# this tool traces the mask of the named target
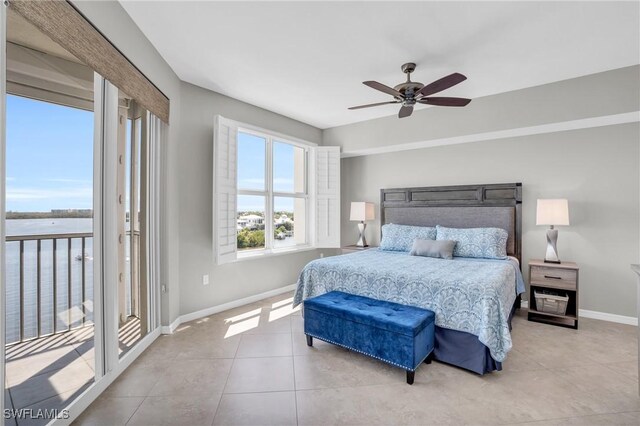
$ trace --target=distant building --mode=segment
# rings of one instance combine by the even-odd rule
[[[277,227],[278,226],[282,225],[286,223],[291,223],[293,222],[286,214],[282,214],[279,218],[275,219],[274,223]]]
[[[240,216],[237,220],[237,229],[239,230],[247,228],[258,228],[259,226],[264,224],[264,218],[261,216],[251,214],[249,215]]]
[[[62,214],[75,213],[88,214],[92,213],[92,209],[52,209],[50,213],[58,215]]]

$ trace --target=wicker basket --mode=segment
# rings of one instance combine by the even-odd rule
[[[534,291],[536,306],[536,310],[540,312],[549,313],[559,315],[565,315],[569,298],[569,295],[548,294]]]

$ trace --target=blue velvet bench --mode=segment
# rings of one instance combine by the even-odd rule
[[[435,314],[431,311],[420,308],[363,297],[337,291],[333,291],[304,301],[304,331],[307,337],[307,345],[312,346],[314,337],[370,356],[407,370],[407,384],[413,384],[415,370],[423,362],[430,363],[433,355],[435,328]]]

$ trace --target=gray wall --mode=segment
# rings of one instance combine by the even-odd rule
[[[168,292],[162,295],[162,324],[167,325],[177,318],[179,306],[178,222],[180,211],[178,200],[178,176],[180,172],[177,161],[179,148],[180,99],[180,80],[117,1],[73,1],[74,5],[126,56],[170,99],[171,106],[168,141],[166,146],[162,147],[164,162],[164,197],[162,201],[163,209],[161,216],[163,231],[161,236],[162,276],[162,284],[166,285]]]
[[[638,79],[640,66],[633,66],[525,89],[474,99],[466,108],[429,108],[415,111],[412,117],[400,120],[393,116],[327,129],[323,136],[326,144],[340,145],[347,154],[373,148],[387,147],[400,144],[512,129],[638,111],[640,103]]]
[[[302,266],[319,255],[320,251],[315,250],[261,259],[249,260],[217,267],[212,250],[212,216],[213,118],[217,114],[318,143],[323,139],[320,130],[302,123],[203,89],[181,82],[124,10],[117,2],[93,1],[74,1],[74,5],[154,83],[171,99],[171,115],[168,144],[164,148],[165,190],[163,204],[162,262],[163,266],[163,282],[169,291],[162,295],[162,323],[167,326],[180,315],[261,293],[294,283]],[[210,285],[202,286],[202,274],[210,274]],[[324,250],[325,255],[335,254],[335,250]]]
[[[389,117],[322,131],[256,107],[181,82],[117,2],[73,1],[82,12],[171,99],[171,118],[168,144],[164,147],[165,189],[162,242],[163,282],[169,290],[162,298],[162,323],[167,325],[179,315],[227,302],[293,283],[300,268],[319,253],[315,251],[216,266],[212,251],[212,148],[213,116],[218,114],[326,145],[341,145],[347,152],[398,144],[629,112],[639,110],[638,66],[493,96],[476,99],[465,109],[431,108],[416,112],[412,118],[403,120]],[[347,159],[343,159],[343,203],[361,199],[378,201],[378,189],[389,186],[482,183],[518,180],[524,182],[525,208],[524,259],[544,254],[544,228],[532,226],[536,197],[564,196],[571,200],[572,226],[561,229],[559,246],[561,257],[579,262],[582,267],[582,308],[635,316],[631,301],[635,298],[633,278],[628,271],[628,263],[638,262],[638,125],[620,125],[601,128]],[[343,209],[343,243],[352,243],[356,236],[353,224],[345,220],[348,209]],[[202,275],[209,273],[210,286],[201,286]],[[370,227],[370,240],[376,241],[377,230]]]
[[[543,258],[546,244],[545,227],[535,226],[536,198],[569,198],[572,226],[560,228],[559,248],[561,259],[576,261],[581,267],[581,308],[635,317],[635,282],[628,265],[639,261],[639,168],[640,160],[638,121],[631,123],[494,140],[393,152],[342,159],[342,208],[346,212],[350,201],[379,201],[379,189],[391,187],[523,182],[523,256],[525,275],[529,258]],[[640,66],[633,66],[577,78],[477,99],[465,108],[430,108],[418,111],[407,120],[388,117],[325,130],[322,137],[324,145],[341,145],[344,152],[357,155],[371,149],[464,136],[511,129],[522,131],[529,127],[609,116],[640,111]],[[350,243],[356,236],[355,226],[343,214],[342,229],[343,243]],[[379,242],[379,223],[369,229],[369,241]]]
[[[406,151],[394,153],[347,158],[342,160],[342,212],[348,211],[350,201],[359,200],[379,202],[380,188],[514,182],[523,182],[523,270],[530,258],[544,257],[546,243],[545,234],[546,227],[535,225],[536,198],[569,198],[571,227],[559,227],[558,251],[562,260],[575,261],[580,265],[580,308],[635,317],[635,279],[628,265],[639,261],[640,143],[640,125],[633,123],[598,128]],[[358,234],[355,225],[343,214],[342,237],[344,244],[354,242]],[[367,239],[376,245],[379,241],[379,220],[369,226]]]
[[[295,283],[302,267],[311,260],[319,257],[319,251],[315,250],[258,259],[245,260],[220,266],[216,265],[212,248],[213,160],[213,122],[215,114],[317,143],[321,143],[321,131],[308,125],[187,83],[181,83],[181,95],[182,105],[179,161],[180,177],[180,242],[179,248],[180,278],[180,313],[185,314],[243,298]],[[202,286],[203,274],[210,274],[210,285]],[[336,250],[325,250],[325,254],[333,254]]]

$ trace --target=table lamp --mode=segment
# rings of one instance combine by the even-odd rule
[[[547,241],[547,247],[544,262],[560,264],[557,249],[557,242],[558,232],[553,226],[565,226],[569,225],[568,199],[537,199],[537,206],[536,225],[551,225],[546,235]]]
[[[368,247],[365,236],[366,225],[365,221],[369,221],[375,219],[374,208],[374,204],[369,202],[351,202],[350,219],[352,221],[359,221],[358,226],[359,231],[360,235],[356,246],[361,247]]]

